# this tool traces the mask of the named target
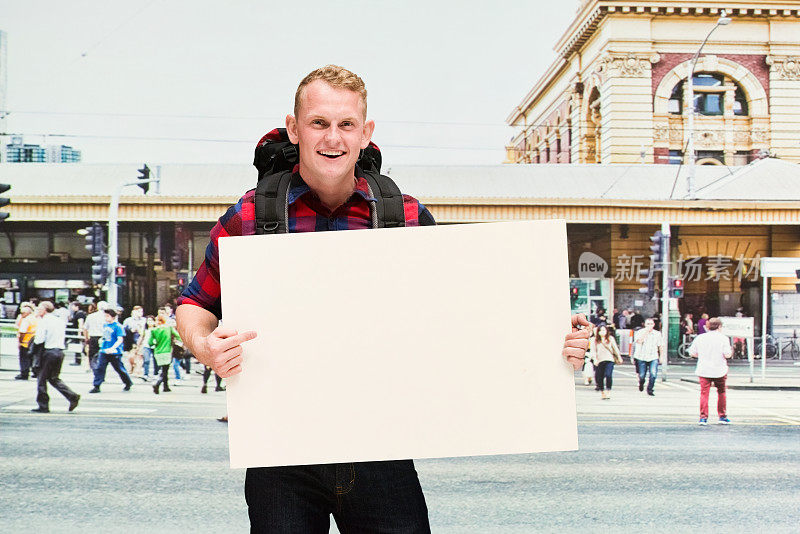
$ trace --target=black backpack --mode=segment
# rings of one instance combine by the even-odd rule
[[[293,169],[299,160],[298,147],[289,140],[286,129],[280,128],[271,131],[261,138],[255,150],[254,165],[258,170],[258,181],[255,191],[255,229],[257,235],[281,233],[286,233],[288,212],[287,193],[292,185]],[[370,142],[369,146],[361,151],[357,164],[364,174],[373,196],[377,200],[374,210],[374,227],[382,228],[405,227],[405,217],[403,197],[397,185],[390,178],[380,174],[381,154],[377,146]]]

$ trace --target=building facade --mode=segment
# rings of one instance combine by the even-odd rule
[[[656,1],[581,0],[575,19],[555,46],[556,60],[506,119],[519,132],[507,147],[507,163],[633,163],[678,164],[686,160],[688,110],[695,109],[695,145],[699,164],[743,165],[768,154],[800,163],[800,112],[796,106],[800,93],[800,7],[796,2],[754,1],[744,2],[692,1],[670,2]],[[703,44],[694,69],[694,102],[689,104],[686,84],[693,57]],[[731,23],[714,28],[725,9]]]

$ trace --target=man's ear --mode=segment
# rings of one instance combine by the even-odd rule
[[[371,140],[372,135],[374,131],[375,125],[374,121],[370,120],[365,122],[362,133],[362,140],[361,147],[362,149],[366,148],[369,144]]]
[[[292,144],[298,144],[299,136],[297,130],[297,123],[296,118],[292,115],[286,115],[286,128],[288,136]]]

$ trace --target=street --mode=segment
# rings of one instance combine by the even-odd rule
[[[796,532],[800,514],[800,391],[729,391],[730,426],[697,427],[697,385],[678,380],[691,374],[692,367],[671,367],[669,382],[657,382],[655,398],[637,391],[631,365],[617,366],[612,400],[602,401],[593,387],[585,387],[576,373],[580,445],[578,452],[423,460],[416,463],[427,499],[433,532],[452,533],[605,530],[614,532],[747,531]],[[132,391],[126,394],[113,371],[99,395],[89,395],[90,375],[78,367],[65,366],[61,378],[83,396],[76,412],[67,414],[65,399],[51,389],[51,414],[34,414],[35,382],[14,381],[8,356],[0,376],[0,488],[1,532],[246,532],[249,524],[243,494],[244,471],[228,469],[226,426],[215,419],[225,413],[225,393],[200,394],[201,377],[197,374],[175,385],[172,393],[154,396],[151,387],[138,379]],[[796,377],[797,366],[773,371]],[[712,391],[711,421],[715,421],[715,396]],[[746,368],[735,368],[731,375],[746,373]]]

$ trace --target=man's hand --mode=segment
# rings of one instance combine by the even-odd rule
[[[584,314],[572,315],[571,322],[573,331],[565,336],[564,348],[562,353],[568,363],[572,364],[575,370],[581,369],[584,364],[584,355],[589,346],[589,339],[592,334],[592,329],[593,325],[587,320]]]
[[[205,358],[218,376],[227,378],[241,372],[242,354],[243,350],[241,344],[256,337],[256,332],[250,331],[239,333],[235,330],[219,326],[203,339],[202,345]]]

